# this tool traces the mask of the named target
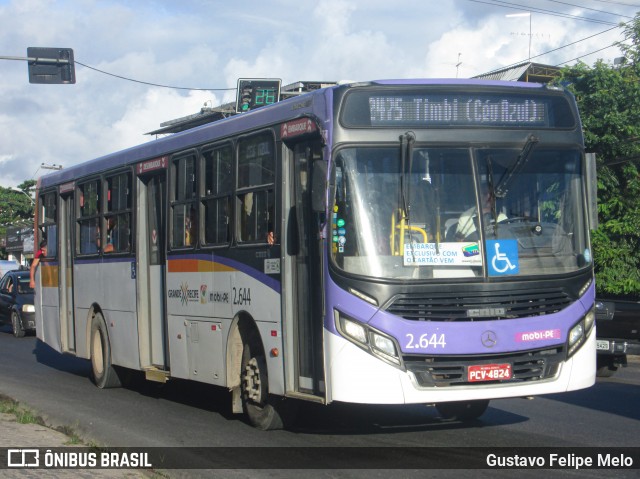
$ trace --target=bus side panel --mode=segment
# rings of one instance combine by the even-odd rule
[[[207,321],[197,317],[177,316],[169,316],[169,338],[172,363],[172,376],[221,386],[225,385],[223,342],[224,336],[222,322],[214,321]]]
[[[39,291],[41,295],[36,294],[35,300],[41,302],[42,316],[42,327],[40,331],[39,325],[35,326],[38,331],[38,337],[56,351],[61,352],[61,335],[59,309],[59,299],[58,288],[59,284],[58,267],[57,263],[51,262],[41,262],[39,268],[41,287]]]
[[[140,368],[138,345],[138,334],[135,304],[136,298],[135,279],[132,279],[131,259],[117,259],[104,261],[96,260],[77,261],[74,266],[74,282],[76,322],[77,356],[90,359],[89,335],[90,331],[91,309],[95,308],[102,312],[108,328],[113,364],[136,369]]]
[[[283,344],[282,340],[280,283],[264,273],[233,260],[211,255],[187,255],[169,258],[167,280],[167,305],[169,317],[169,349],[172,376],[216,384],[225,385],[226,374],[221,374],[226,365],[226,345],[233,318],[239,315],[251,318],[257,326],[263,343],[269,374],[270,393],[283,395],[285,390],[282,358]],[[278,353],[270,353],[275,348]]]
[[[136,290],[135,279],[130,258],[105,258],[101,266],[102,274],[102,288],[104,296],[100,305],[108,328],[113,364],[134,369],[140,369],[140,361],[138,345],[138,327],[136,309]]]
[[[76,356],[90,359],[89,335],[90,331],[90,311],[94,306],[98,306],[103,303],[104,297],[101,270],[98,259],[94,260],[77,260],[74,264],[74,296],[76,339]]]

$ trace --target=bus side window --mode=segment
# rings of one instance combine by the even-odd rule
[[[230,199],[232,192],[232,150],[230,145],[203,152],[204,189],[202,196],[202,201],[204,213],[204,240],[206,244],[212,245],[229,243],[230,237]]]
[[[238,142],[238,171],[236,204],[237,226],[236,232],[239,242],[279,243],[276,230],[274,193],[275,179],[275,152],[273,136],[269,133],[263,133]]]
[[[40,235],[40,240],[46,239],[48,244],[47,253],[47,258],[53,258],[56,256],[57,246],[57,210],[56,206],[57,200],[57,195],[54,193],[45,193],[42,197],[42,209],[41,222],[39,223]]]
[[[79,186],[79,215],[78,224],[80,231],[79,254],[94,254],[98,253],[101,241],[99,224],[100,204],[99,197],[100,199],[100,183],[98,179]]]
[[[177,248],[192,247],[196,245],[198,240],[198,212],[196,199],[197,195],[196,166],[196,153],[190,153],[176,158],[172,165],[174,176],[174,185],[171,208],[172,210],[172,247]]]
[[[123,173],[113,177],[107,178],[107,211],[104,223],[104,236],[102,239],[103,249],[104,253],[125,252],[131,251],[131,182],[129,173]]]

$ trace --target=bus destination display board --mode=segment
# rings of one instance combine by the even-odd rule
[[[387,92],[383,90],[375,91],[352,92],[345,100],[342,116],[343,124],[348,127],[540,127],[564,127],[573,126],[573,116],[566,102],[561,98],[551,102],[548,96],[528,95],[508,93],[480,93],[474,94],[453,92],[449,93],[402,93],[395,91]]]

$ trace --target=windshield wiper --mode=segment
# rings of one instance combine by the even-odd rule
[[[400,203],[401,209],[398,221],[406,221],[407,228],[411,232],[410,223],[410,176],[412,168],[413,156],[413,147],[415,140],[415,136],[413,132],[409,131],[399,137],[401,149],[401,166],[400,189]],[[410,242],[411,246],[412,258],[415,264],[415,254],[412,240]],[[401,228],[401,234],[404,235],[404,230]]]
[[[498,224],[496,205],[496,198],[495,183],[493,174],[492,159],[489,155],[486,160],[487,168],[487,186],[489,190],[491,203],[490,205],[494,231],[494,236],[497,237],[497,222]]]
[[[495,196],[501,198],[505,197],[512,182],[516,175],[524,166],[527,162],[534,147],[538,143],[539,139],[533,135],[529,135],[520,153],[510,168],[504,173],[495,189]]]
[[[405,134],[400,136],[401,150],[401,166],[400,189],[400,202],[402,209],[402,217],[398,219],[405,219],[409,222],[409,215],[410,205],[408,199],[410,196],[410,184],[409,177],[411,173],[413,158],[413,144],[415,140],[415,136],[412,132],[408,132]],[[407,166],[407,157],[408,159],[408,169]]]

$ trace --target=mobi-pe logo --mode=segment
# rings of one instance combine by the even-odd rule
[[[10,468],[36,468],[40,466],[39,454],[40,454],[38,449],[8,449],[7,462],[7,466]]]

